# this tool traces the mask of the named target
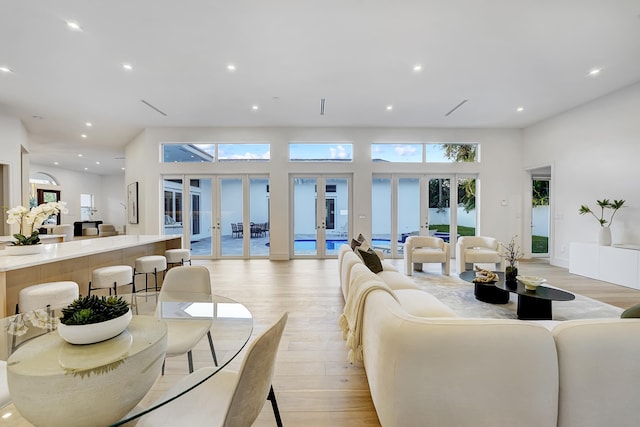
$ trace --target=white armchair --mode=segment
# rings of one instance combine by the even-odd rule
[[[478,263],[495,263],[497,271],[504,271],[504,259],[499,252],[499,243],[497,239],[491,237],[477,236],[463,236],[458,239],[456,250],[456,254],[458,273],[460,273],[473,268],[473,264]]]
[[[404,246],[405,271],[407,275],[411,276],[413,271],[422,271],[422,263],[438,263],[442,264],[442,274],[446,275],[450,275],[450,251],[449,244],[442,239],[434,237],[422,236],[411,236],[406,239]]]

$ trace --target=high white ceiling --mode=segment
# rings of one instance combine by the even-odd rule
[[[0,67],[8,67],[12,72],[0,72],[0,113],[21,118],[32,137],[32,162],[47,164],[58,161],[62,167],[104,174],[122,173],[123,147],[145,127],[182,126],[278,126],[441,127],[522,128],[631,84],[640,81],[640,0],[238,0],[226,1],[204,0],[0,0]],[[66,21],[78,22],[83,31],[70,31]],[[594,67],[602,70],[596,77],[588,74]],[[132,64],[133,71],[123,70],[122,63]],[[448,112],[465,100],[469,100],[448,116]],[[325,98],[325,112],[320,114],[320,104]],[[141,101],[145,101],[166,114],[161,114]],[[234,73],[227,69],[229,63],[236,66]],[[419,63],[422,71],[412,70]]]

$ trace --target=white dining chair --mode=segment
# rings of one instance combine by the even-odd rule
[[[217,359],[212,337],[210,331],[214,319],[190,320],[170,318],[163,318],[168,328],[168,341],[166,357],[172,357],[187,354],[189,373],[194,372],[192,350],[206,334],[214,362],[217,367]],[[210,274],[207,268],[203,266],[177,266],[167,271],[160,292],[160,299],[156,313],[157,317],[162,318],[162,302],[177,301],[172,295],[177,295],[188,299],[188,293],[206,294],[212,297]],[[164,363],[161,371],[164,376]]]
[[[267,399],[271,402],[277,425],[282,426],[281,420],[274,391],[271,384],[279,345],[288,316],[285,312],[277,321],[255,339],[249,346],[238,372],[225,369],[215,373],[215,368],[201,368],[179,381],[161,397],[157,403],[186,392],[172,401],[147,414],[138,422],[137,426],[174,426],[179,423],[180,425],[199,426],[250,427],[259,415]]]

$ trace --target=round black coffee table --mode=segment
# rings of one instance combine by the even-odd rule
[[[534,290],[527,290],[522,282],[518,281],[516,286],[508,285],[502,280],[495,283],[496,287],[517,294],[518,298],[517,314],[519,319],[528,320],[552,320],[552,301],[570,301],[575,299],[575,295],[565,291],[541,285]]]
[[[473,281],[476,277],[475,271],[465,271],[459,275],[460,278],[466,281],[474,284],[474,294],[476,299],[483,302],[494,304],[505,304],[509,302],[509,292],[495,286],[496,282],[488,283],[474,283]],[[497,272],[500,280],[504,281],[504,273]]]

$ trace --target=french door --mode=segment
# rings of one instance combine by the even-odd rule
[[[347,176],[331,175],[294,175],[290,177],[291,211],[291,231],[290,252],[294,258],[321,258],[336,257],[341,244],[348,242],[350,223],[351,178]]]
[[[216,259],[221,258],[231,258],[268,257],[270,253],[269,234],[269,179],[265,176],[241,175],[218,175],[214,176],[164,177],[164,234],[182,234],[194,258]]]
[[[372,242],[374,247],[384,251],[389,257],[403,257],[403,245],[410,235],[427,235],[441,238],[454,246],[459,235],[475,235],[476,227],[476,180],[475,176],[453,175],[423,175],[411,176],[389,175],[375,175],[372,182]]]

